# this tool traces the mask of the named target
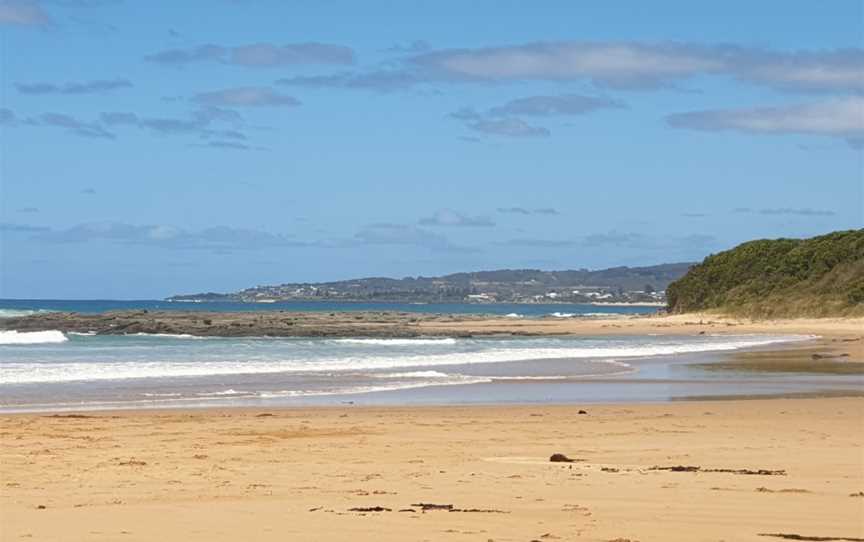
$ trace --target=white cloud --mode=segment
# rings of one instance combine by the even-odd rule
[[[820,102],[777,107],[708,110],[674,114],[667,117],[667,122],[671,127],[708,131],[721,131],[728,130],[746,133],[763,134],[794,134],[817,135],[844,138],[851,142],[864,138],[864,97],[852,97],[838,98]]]
[[[864,50],[855,48],[820,51],[785,52],[728,45],[711,46],[681,43],[615,42],[582,42],[569,41],[531,43],[511,46],[440,50],[414,56],[408,61],[431,80],[492,81],[548,80],[559,81],[589,80],[601,87],[632,89],[650,89],[666,87],[695,76],[709,74],[730,76],[753,83],[786,90],[844,92],[864,91]]]
[[[550,131],[544,127],[534,126],[520,119],[512,118],[503,118],[501,119],[479,119],[467,122],[466,125],[469,129],[483,133],[510,137],[531,138],[540,138],[550,136]]]

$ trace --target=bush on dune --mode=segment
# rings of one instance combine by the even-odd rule
[[[808,239],[783,239],[750,241],[732,249],[707,257],[703,262],[692,267],[685,276],[671,284],[667,289],[668,309],[673,313],[713,310],[761,318],[774,317],[864,315],[864,229],[835,232]]]

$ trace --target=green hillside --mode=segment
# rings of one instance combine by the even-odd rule
[[[835,232],[808,239],[755,240],[708,257],[700,264],[693,266],[686,275],[671,284],[667,290],[668,306],[671,313],[711,310],[760,318],[773,317],[864,315],[864,229]]]

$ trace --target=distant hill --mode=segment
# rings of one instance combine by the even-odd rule
[[[680,313],[715,309],[719,311],[757,317],[778,317],[864,315],[864,229],[836,232],[808,239],[755,240],[708,257],[700,264],[693,266],[685,276],[671,284],[666,290],[669,312]]]
[[[600,301],[643,302],[664,300],[660,293],[674,280],[682,276],[693,263],[674,263],[645,267],[618,267],[600,270],[585,270],[545,271],[533,269],[484,271],[459,273],[436,277],[408,277],[400,279],[377,277],[318,283],[291,283],[258,286],[233,293],[205,293],[174,296],[168,299],[174,301],[226,301],[333,300],[422,302],[472,301],[487,302],[535,302],[539,300],[577,302]]]

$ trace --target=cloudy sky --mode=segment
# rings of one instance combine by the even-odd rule
[[[228,291],[258,284],[370,276],[401,276],[499,268],[592,268],[695,260],[754,237],[812,236],[832,230],[863,227],[862,154],[864,147],[864,15],[861,0],[823,2],[753,1],[702,2],[350,1],[210,0],[150,3],[115,0],[0,0],[0,297],[91,298],[151,298],[192,291]]]

